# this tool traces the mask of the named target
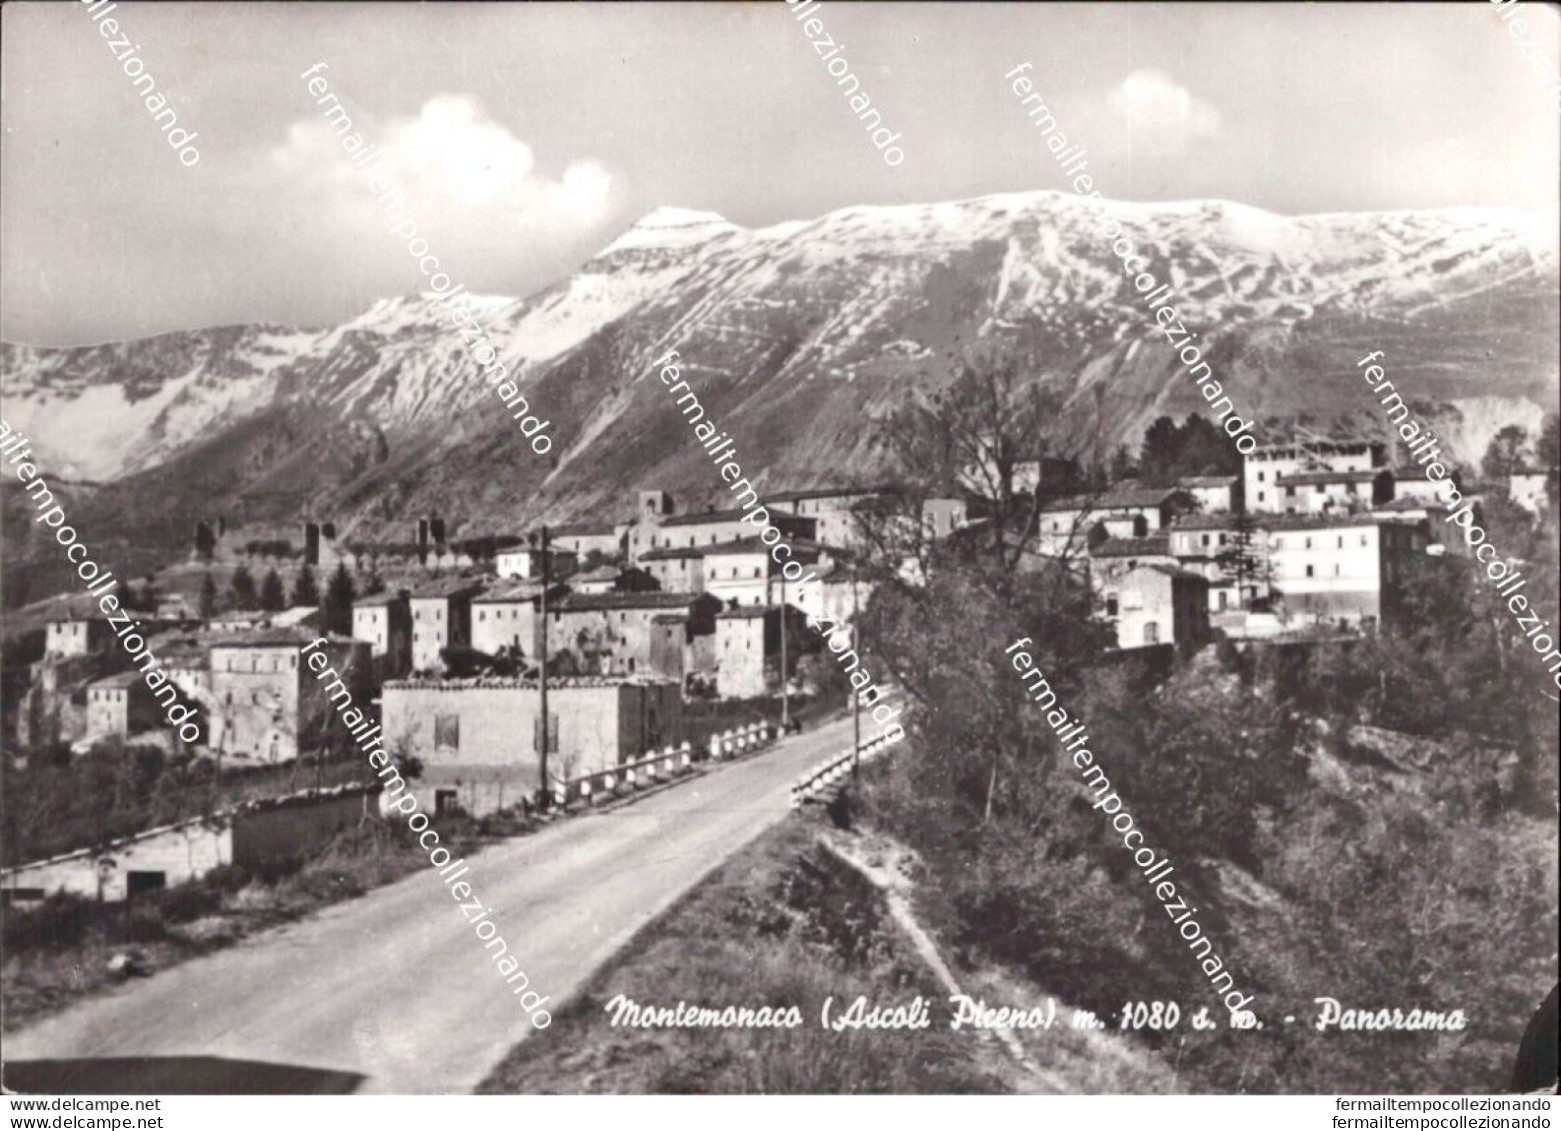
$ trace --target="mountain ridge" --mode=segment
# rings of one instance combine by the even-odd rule
[[[477,317],[539,416],[553,419],[554,456],[542,460],[520,443],[437,297],[417,293],[377,299],[348,321],[316,329],[241,324],[82,347],[0,346],[7,421],[27,431],[55,476],[98,481],[95,521],[177,529],[192,516],[225,513],[285,522],[291,496],[360,537],[403,523],[412,511],[438,510],[474,533],[506,532],[536,520],[605,516],[641,484],[703,499],[718,490],[659,385],[645,385],[651,360],[675,346],[707,412],[736,438],[746,470],[770,489],[846,479],[880,479],[889,470],[883,425],[896,406],[945,382],[948,355],[974,347],[1025,357],[1032,381],[1060,390],[1066,404],[1053,436],[1063,450],[1089,458],[1138,439],[1149,420],[1205,407],[1106,242],[1093,236],[1095,217],[1109,213],[1140,250],[1235,401],[1260,420],[1380,433],[1381,419],[1347,370],[1374,348],[1469,461],[1502,423],[1534,425],[1557,391],[1558,260],[1533,217],[1519,209],[1482,207],[1284,217],[1232,201],[1096,202],[1043,189],[924,204],[851,207],[749,230],[711,212],[665,207],[648,212],[567,277],[528,296],[476,295]]]

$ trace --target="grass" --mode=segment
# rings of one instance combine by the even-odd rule
[[[478,1090],[483,1093],[933,1094],[1026,1092],[1068,1086],[1053,1073],[1038,1076],[1018,1066],[999,1045],[969,1030],[951,1032],[945,991],[892,920],[879,888],[819,848],[814,818],[789,820],[762,835],[641,932],[557,1015],[548,1030],[516,1045]],[[797,1006],[803,1023],[795,1029],[615,1028],[606,1006],[620,993],[643,1006],[675,1008],[680,1001],[703,1008]],[[1099,1034],[1057,1034],[1072,1051],[1070,1065],[1101,1090],[1165,1090],[1122,1083],[1126,1079],[1158,1078],[1140,1051],[1101,1052]],[[820,1018],[826,997],[836,1018],[860,995],[873,1007],[907,1006],[918,994],[929,1003],[932,1023],[927,1029],[824,1029]]]

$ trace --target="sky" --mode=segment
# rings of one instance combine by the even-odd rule
[[[380,298],[427,289],[416,263],[395,236],[300,76],[316,64],[381,162],[444,271],[475,293],[527,295],[560,279],[657,206],[709,210],[750,228],[857,205],[918,203],[1068,186],[1002,76],[1022,61],[1066,134],[1086,147],[1097,186],[1109,197],[1140,202],[1224,198],[1285,214],[1493,205],[1529,208],[1556,231],[1561,19],[1535,2],[1518,3],[1524,31],[1542,50],[1540,74],[1490,4],[822,3],[812,10],[899,140],[904,162],[887,166],[784,0],[700,4],[118,3],[119,32],[137,49],[113,48],[75,0],[0,7],[0,340],[37,345],[89,344],[197,327],[256,322],[315,328],[348,320]],[[182,164],[116,54],[139,56],[199,150],[194,167]]]

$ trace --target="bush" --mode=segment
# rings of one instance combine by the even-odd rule
[[[3,918],[3,942],[6,953],[46,949],[60,949],[79,945],[84,939],[96,916],[96,905],[85,897],[60,892],[49,897],[36,907],[24,910],[13,908],[7,910]]]
[[[164,919],[173,923],[184,923],[218,911],[222,902],[222,892],[204,881],[196,880],[173,887],[158,894],[157,906]]]
[[[293,886],[300,892],[323,902],[362,894],[366,889],[365,884],[348,870],[333,868],[322,868],[315,870],[307,870],[299,874],[293,882]]]
[[[168,934],[163,914],[159,906],[151,901],[137,901],[131,903],[123,924],[121,939],[126,942],[155,942],[165,940]]]

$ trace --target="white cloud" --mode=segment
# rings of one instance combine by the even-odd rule
[[[1220,125],[1220,115],[1214,107],[1198,98],[1162,72],[1144,69],[1133,72],[1107,96],[1107,106],[1128,122],[1135,147],[1158,149],[1167,152],[1180,151],[1197,139],[1213,136]]]
[[[415,117],[377,122],[358,105],[348,106],[352,129],[345,134],[322,114],[293,123],[284,143],[269,152],[271,167],[291,184],[317,194],[316,208],[340,217],[363,215],[372,220],[373,210],[364,172],[352,164],[342,141],[356,134],[383,154],[374,164],[407,201],[409,211],[423,230],[484,228],[489,231],[522,230],[554,231],[599,223],[607,213],[613,178],[594,158],[577,158],[555,179],[538,172],[532,148],[488,115],[478,100],[465,95],[441,94],[428,99]]]

